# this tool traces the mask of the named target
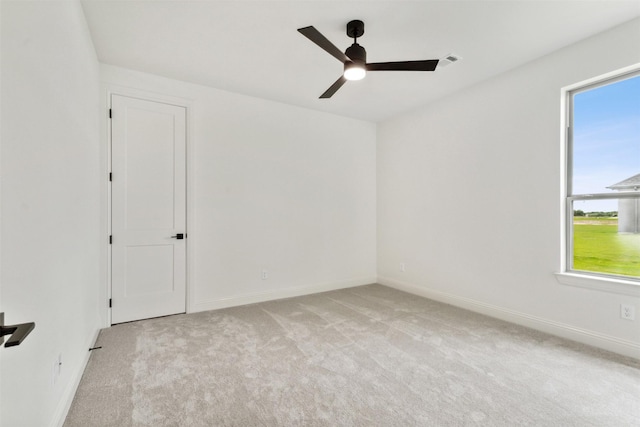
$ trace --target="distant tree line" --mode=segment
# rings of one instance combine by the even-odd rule
[[[604,212],[598,211],[600,212],[586,212],[586,213],[582,210],[574,210],[574,216],[579,217],[615,217],[619,216],[617,211]]]

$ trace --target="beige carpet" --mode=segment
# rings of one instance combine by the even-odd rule
[[[377,285],[368,286],[228,309],[161,318],[120,325],[102,331],[96,344],[104,347],[93,352],[64,426],[475,426],[640,426],[640,362]]]

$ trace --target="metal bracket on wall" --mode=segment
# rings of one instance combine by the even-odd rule
[[[10,336],[5,345],[5,347],[10,347],[20,345],[35,327],[35,323],[33,322],[14,325],[4,325],[4,313],[0,313],[0,346],[4,341],[4,335],[10,335]]]

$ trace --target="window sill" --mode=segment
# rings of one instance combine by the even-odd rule
[[[638,297],[640,296],[640,282],[629,280],[613,278],[584,274],[564,272],[566,273],[555,273],[556,278],[559,283],[566,285],[592,289]]]

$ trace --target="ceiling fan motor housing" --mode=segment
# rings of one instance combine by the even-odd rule
[[[364,68],[366,63],[366,50],[357,43],[357,38],[362,36],[364,33],[364,23],[360,20],[352,20],[347,25],[346,31],[349,38],[354,38],[354,43],[345,51],[345,55],[351,60],[351,63],[345,61],[345,71],[349,68],[353,67],[354,65],[360,68]]]
[[[363,47],[356,43],[353,43],[344,53],[355,63],[363,65],[366,63],[366,51]]]

